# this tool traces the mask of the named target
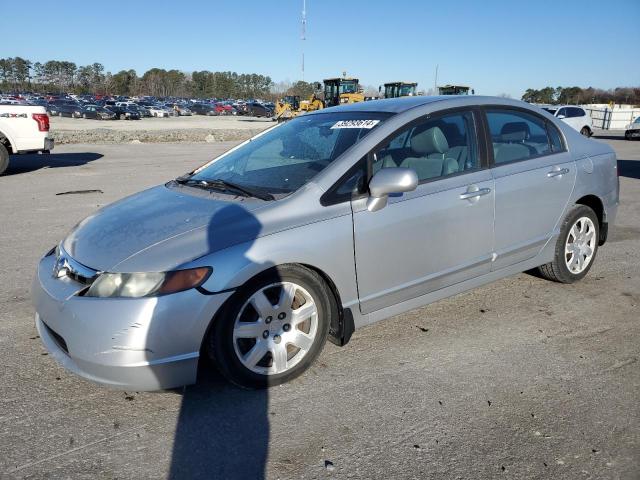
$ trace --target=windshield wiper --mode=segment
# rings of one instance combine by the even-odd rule
[[[272,194],[266,192],[262,192],[221,179],[203,180],[196,180],[196,179],[180,177],[175,181],[181,184],[184,184],[198,188],[207,189],[217,189],[227,191],[232,191],[246,197],[254,197],[266,201],[276,200]]]

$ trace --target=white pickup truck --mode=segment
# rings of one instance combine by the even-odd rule
[[[9,155],[14,154],[41,152],[47,153],[54,148],[53,139],[49,137],[49,118],[44,107],[40,106],[8,104],[0,104],[0,175],[6,171],[9,165]]]

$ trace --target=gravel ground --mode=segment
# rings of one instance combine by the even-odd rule
[[[0,373],[0,478],[120,479],[131,478],[283,479],[296,478],[412,478],[634,479],[640,476],[640,144],[613,137],[602,139],[616,147],[620,161],[622,204],[609,241],[600,251],[590,275],[575,285],[558,285],[524,273],[359,330],[344,349],[329,344],[313,368],[295,382],[262,392],[244,392],[228,386],[214,374],[203,373],[199,384],[184,389],[154,393],[118,392],[94,385],[64,371],[45,352],[34,329],[29,287],[37,260],[78,221],[102,205],[185,172],[232,144],[75,145],[58,147],[52,155],[20,156],[0,183],[2,265],[0,269],[0,353],[4,366]],[[55,196],[62,191],[99,188],[103,193]]]
[[[275,124],[271,119],[249,117],[243,116],[210,116],[196,116],[159,118],[146,118],[128,121],[120,120],[108,121],[77,119],[66,117],[51,117],[51,135],[57,144],[80,144],[84,143],[99,144],[146,143],[156,143],[240,141],[244,140]]]

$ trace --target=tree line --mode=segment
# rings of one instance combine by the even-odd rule
[[[173,69],[169,70],[154,68],[147,71],[140,77],[134,69],[122,70],[116,73],[106,72],[103,65],[99,63],[81,66],[69,61],[51,60],[43,63],[35,62],[19,57],[0,59],[0,91],[28,91],[40,93],[55,92],[63,92],[81,94],[139,95],[190,97],[241,98],[264,98],[268,97],[274,84],[269,76],[257,74],[239,74],[235,72],[222,72],[200,71],[188,73]]]
[[[620,87],[613,89],[607,90],[590,87],[589,88],[573,87],[546,87],[539,90],[533,89],[527,89],[523,95],[522,100],[530,103],[553,104],[602,104],[607,103],[640,105],[640,87]]]

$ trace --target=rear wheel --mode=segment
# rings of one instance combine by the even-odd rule
[[[119,120],[124,120],[126,119],[126,115],[124,114],[120,114],[119,118],[121,119]]]
[[[8,169],[9,165],[9,153],[7,149],[4,144],[0,143],[0,175],[1,175]]]
[[[625,138],[626,140],[630,140],[632,139],[631,134],[629,131],[626,131],[625,134]]]
[[[234,384],[246,388],[263,388],[287,382],[304,372],[320,354],[326,341],[331,315],[337,315],[337,305],[332,293],[320,276],[315,272],[297,265],[286,265],[268,271],[252,280],[239,289],[216,316],[208,334],[205,345],[209,356],[215,363],[223,375]]]
[[[583,136],[589,137],[591,136],[591,132],[589,128],[585,126],[585,127],[582,128],[580,132]]]
[[[564,220],[556,246],[554,260],[550,263],[540,266],[539,271],[542,276],[550,280],[565,283],[572,283],[581,279],[588,273],[595,259],[598,247],[599,233],[599,224],[595,212],[589,207],[582,205],[577,205],[569,211]]]

